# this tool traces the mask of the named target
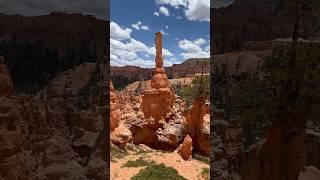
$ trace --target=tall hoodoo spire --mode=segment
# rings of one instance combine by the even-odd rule
[[[162,118],[166,118],[167,113],[171,111],[174,101],[174,95],[170,88],[168,78],[165,72],[165,68],[163,67],[162,44],[162,34],[163,33],[159,32],[155,34],[156,57],[155,58],[156,65],[154,69],[153,74],[151,81],[151,88],[147,89],[142,92],[142,101],[141,108],[146,118],[152,117],[156,120],[160,120]]]
[[[156,51],[156,68],[161,68],[163,67],[163,63],[162,48],[162,34],[161,32],[157,32],[156,35],[155,39]]]
[[[154,72],[154,74],[151,81],[151,86],[156,89],[163,88],[169,88],[169,83],[166,73],[165,75],[165,70],[163,66],[164,62],[163,64],[162,47],[162,33],[157,31],[155,39],[156,51],[156,56],[155,58],[156,66],[153,72]]]

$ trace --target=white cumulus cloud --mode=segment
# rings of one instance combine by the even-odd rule
[[[141,30],[139,29],[145,30],[149,30],[150,28],[148,26],[144,25],[143,26],[141,21],[139,21],[136,23],[131,25],[131,27],[137,30]]]
[[[190,20],[199,21],[210,21],[210,1],[206,0],[189,0],[189,2],[187,8],[185,12],[186,17]]]
[[[130,28],[122,28],[116,23],[112,21],[110,24],[110,34],[111,38],[118,40],[123,40],[128,39],[132,36],[130,36],[132,31]]]
[[[162,6],[160,7],[159,8],[159,13],[160,13],[166,16],[170,16],[170,12],[169,11],[166,7]]]
[[[194,43],[198,45],[202,45],[206,43],[206,40],[202,38],[200,38],[194,41]]]
[[[186,6],[188,1],[189,0],[156,0],[156,3],[159,4],[164,4],[172,6],[176,8],[179,8],[179,6]]]
[[[201,47],[206,44],[208,43],[203,39],[201,38],[198,39],[193,41],[185,39],[184,40],[180,40],[178,43],[179,47],[183,50],[183,52],[179,54],[185,59],[196,58],[208,58],[210,54],[210,50],[209,45],[205,47]]]
[[[151,29],[147,26],[144,25],[140,27],[142,28],[140,29],[144,30],[148,30]]]
[[[208,0],[155,0],[157,5],[168,5],[175,8],[179,8],[182,7],[184,14],[188,20],[195,21],[205,21],[209,22],[210,20],[210,1]],[[182,17],[178,16],[177,15],[177,19],[182,19]]]

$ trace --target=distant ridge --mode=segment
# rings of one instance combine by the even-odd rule
[[[46,15],[36,16],[6,15],[0,15],[0,55],[4,56],[8,62],[8,68],[11,74],[16,91],[27,93],[35,93],[44,87],[47,83],[51,79],[61,72],[86,62],[106,62],[105,59],[108,50],[106,45],[108,22],[90,15],[74,14],[68,14],[56,12]]]
[[[266,41],[281,38],[287,38],[291,37],[292,29],[292,19],[293,15],[288,10],[278,11],[276,4],[276,0],[259,0],[259,3],[255,0],[235,0],[235,2],[229,6],[217,9],[211,8],[211,18],[213,23],[211,23],[211,46],[214,50],[214,54],[219,54],[239,50],[243,42],[252,41]],[[315,36],[316,33],[313,26],[312,19],[313,15],[309,14],[300,22],[304,22],[301,26],[301,34],[303,38],[307,39],[308,37]]]
[[[125,87],[129,84],[136,81],[145,80],[150,80],[152,76],[152,72],[153,68],[143,68],[136,66],[129,66],[119,67],[111,66],[111,78],[113,83],[116,88],[121,89]],[[187,60],[180,64],[174,64],[170,67],[166,67],[166,73],[169,79],[176,78],[180,78],[193,75],[201,72],[202,68],[201,61],[202,60],[204,59],[209,60],[209,58],[193,58]],[[210,66],[208,63],[204,68],[205,73],[209,73],[210,71]]]

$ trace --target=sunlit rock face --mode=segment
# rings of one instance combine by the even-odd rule
[[[203,155],[209,156],[210,148],[210,112],[209,103],[205,101],[207,100],[201,98],[197,98],[193,103],[191,109],[187,112],[186,117],[187,126],[190,132],[189,133],[192,138],[194,142],[194,147],[196,151]]]
[[[181,143],[177,150],[178,154],[180,154],[181,157],[185,160],[190,160],[192,156],[192,148],[193,150],[192,144],[192,140],[190,136],[188,135],[187,135],[184,140],[182,144]]]

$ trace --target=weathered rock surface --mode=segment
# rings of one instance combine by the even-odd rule
[[[117,95],[113,86],[112,82],[110,80],[110,88],[109,86],[110,92],[110,132],[114,131],[115,128],[119,125],[121,113],[120,111],[119,104],[118,100]]]
[[[174,101],[174,95],[169,86],[169,82],[167,76],[163,67],[162,46],[162,35],[159,31],[156,35],[155,44],[156,42],[156,65],[153,76],[151,80],[151,89],[145,90],[142,93],[142,102],[141,107],[145,117],[149,118],[149,117],[153,118],[157,121],[161,119],[161,118],[165,119],[167,115],[171,111]]]
[[[16,125],[18,120],[21,120],[18,110],[15,106],[12,100],[9,96],[13,93],[13,88],[10,76],[6,67],[4,58],[0,56],[0,119],[0,174],[0,179],[7,179],[14,180],[25,179],[29,179],[27,169],[25,162],[24,155],[22,148],[23,145],[21,132]]]
[[[111,142],[115,145],[122,149],[125,149],[128,142],[132,141],[132,134],[130,130],[122,123],[120,123],[120,124],[111,134],[110,139],[111,137]]]
[[[210,150],[210,109],[209,104],[205,99],[199,98],[193,102],[191,109],[187,112],[186,116],[186,120],[188,132],[192,138],[194,142],[194,147],[195,151],[196,151],[203,155],[209,156]]]
[[[161,119],[165,119],[170,112],[172,108],[174,101],[174,96],[170,89],[168,88],[160,88],[162,89],[157,89],[145,90],[142,95],[142,99],[141,108],[146,118],[154,118],[157,122]]]
[[[98,100],[103,93],[89,93],[90,97],[84,97],[80,92],[103,89],[100,81],[89,86],[81,80],[70,79],[76,77],[81,78],[81,76],[72,74],[79,72],[77,68],[86,67],[80,72],[88,76],[96,76],[95,71],[88,70],[97,68],[95,64],[78,67],[71,73],[65,72],[51,81],[50,85],[36,96],[18,96],[7,90],[0,92],[0,141],[1,145],[0,152],[0,177],[11,180],[20,179],[49,179],[105,179],[107,173],[106,166],[106,160],[105,134],[107,133],[105,123],[102,117],[103,107],[98,104]],[[5,65],[1,64],[1,70],[0,81],[4,82],[9,79],[9,76],[2,79]],[[65,84],[65,79],[69,79],[71,83],[67,87],[58,85]],[[87,108],[83,109],[79,102],[87,103]],[[106,76],[101,74],[101,82],[104,81]],[[2,84],[8,84],[10,88],[11,81]],[[12,94],[11,97],[7,94]]]
[[[192,151],[193,149],[192,144],[192,140],[190,136],[188,134],[184,139],[184,141],[179,146],[177,150],[177,153],[181,155],[181,156],[184,160],[188,160],[191,159],[192,155]]]
[[[242,139],[243,137],[242,132],[242,128],[239,123],[241,122],[235,120],[229,121],[224,121],[224,111],[220,109],[213,109],[213,122],[212,124],[214,131],[212,135],[212,150],[213,166],[212,171],[214,179],[223,180],[241,180],[240,171],[243,153]]]

